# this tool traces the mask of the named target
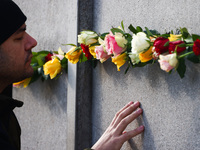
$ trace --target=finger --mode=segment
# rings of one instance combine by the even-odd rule
[[[122,141],[123,142],[124,142],[136,136],[144,131],[144,126],[143,125],[135,129],[125,133],[120,136],[120,137]]]
[[[121,120],[121,121],[118,125],[116,129],[116,133],[117,135],[121,135],[124,130],[125,130],[128,125],[129,124],[139,116],[142,114],[143,110],[140,108],[138,109]]]
[[[121,112],[125,110],[127,108],[135,102],[130,101],[132,102],[130,102],[127,104],[117,112],[111,123],[111,125],[113,125]]]
[[[139,102],[136,102],[130,105],[125,109],[118,114],[117,113],[116,119],[113,125],[114,127],[118,126],[118,125],[122,120],[123,119],[125,118],[138,108],[140,104]]]

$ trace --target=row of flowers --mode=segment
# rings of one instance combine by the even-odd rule
[[[126,63],[128,64],[125,73],[129,70],[130,67],[142,67],[148,64],[159,63],[161,69],[165,71],[170,73],[174,70],[177,71],[181,78],[183,78],[186,70],[185,58],[194,63],[200,63],[200,36],[195,34],[190,34],[186,28],[181,28],[174,33],[172,31],[168,33],[161,34],[155,30],[150,30],[145,27],[145,30],[138,26],[136,28],[131,25],[127,28],[131,31],[125,33],[123,22],[121,22],[121,27],[116,28],[112,28],[109,32],[101,34],[97,34],[96,32],[84,30],[78,36],[78,45],[72,44],[65,44],[67,45],[71,45],[72,47],[67,53],[63,52],[60,47],[57,52],[44,51],[38,52],[33,52],[33,56],[31,65],[34,70],[34,76],[17,83],[13,83],[15,87],[19,87],[22,85],[25,87],[36,80],[41,77],[43,81],[49,79],[58,78],[62,74],[63,70],[67,70],[67,65],[68,61],[74,64],[80,62],[91,61],[94,67],[97,60],[98,60],[102,63],[111,58],[111,61],[117,66],[117,70],[120,71],[120,68]]]

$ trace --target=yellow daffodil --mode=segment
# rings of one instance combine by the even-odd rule
[[[152,46],[149,48],[150,49],[145,52],[143,52],[139,54],[139,58],[141,62],[146,62],[152,59]]]
[[[21,88],[19,87],[23,86],[25,88],[28,86],[31,80],[31,76],[30,78],[27,78],[21,81],[14,83],[13,82],[13,87]]]
[[[91,54],[91,56],[92,54],[94,58],[96,58],[95,47],[96,46],[91,46],[90,48],[89,46],[89,51]]]
[[[61,66],[60,61],[56,58],[53,59],[47,62],[43,65],[44,74],[46,75],[50,74],[50,78],[52,79],[56,77],[56,75],[60,73],[61,71]]]
[[[120,71],[120,67],[124,65],[126,61],[127,54],[125,53],[121,54],[116,56],[117,57],[112,57],[112,61],[116,66],[117,64],[117,68],[119,72]]]
[[[65,56],[69,61],[70,62],[74,64],[76,64],[79,60],[80,56],[82,53],[82,51],[80,50],[75,51],[76,47],[75,46],[73,47],[67,52]]]
[[[168,38],[170,42],[172,41],[175,41],[181,38],[182,35],[180,34],[178,35],[170,34],[170,38],[169,36]]]

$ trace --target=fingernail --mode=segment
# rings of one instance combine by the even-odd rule
[[[142,113],[143,110],[140,108],[136,111],[139,113]]]
[[[137,106],[139,106],[140,102],[139,104],[139,101],[136,101],[134,104]]]
[[[143,125],[138,128],[140,130],[138,131],[143,131],[144,130],[144,126]]]
[[[131,101],[127,104],[130,105],[134,103],[135,102]]]

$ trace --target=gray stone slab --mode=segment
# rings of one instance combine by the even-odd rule
[[[144,124],[146,128],[144,134],[140,135],[126,143],[124,145],[122,149],[155,150],[182,150],[193,149],[198,150],[200,146],[200,135],[199,130],[200,120],[199,115],[200,109],[199,82],[199,64],[195,65],[186,61],[187,69],[184,79],[180,79],[177,73],[173,73],[170,75],[159,69],[159,65],[148,66],[141,68],[137,68],[131,69],[125,76],[124,72],[127,66],[128,65],[123,66],[120,72],[117,72],[116,66],[109,60],[101,65],[100,62],[93,72],[93,143],[99,138],[109,124],[116,112],[124,105],[130,101],[140,101],[144,111],[143,116],[128,126],[128,130],[132,129],[140,124]],[[194,12],[199,12],[197,1],[177,1],[173,0],[167,1],[162,0],[160,1],[140,1],[121,1],[111,0],[107,1],[103,0],[94,0],[94,30],[101,33],[106,32],[113,26],[118,27],[123,19],[126,29],[130,23],[136,26],[147,27],[151,29],[155,29],[163,33],[180,27],[187,27],[190,32],[200,34],[198,24],[200,18],[198,15],[194,15]]]

